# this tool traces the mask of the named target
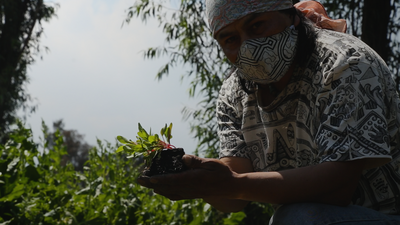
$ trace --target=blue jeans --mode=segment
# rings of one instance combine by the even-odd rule
[[[353,205],[345,207],[314,203],[299,203],[297,204],[290,204],[284,205],[278,208],[271,219],[269,224],[272,225],[400,225],[400,215],[387,215],[374,210],[363,207]]]

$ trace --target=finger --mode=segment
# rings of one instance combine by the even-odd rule
[[[156,175],[149,178],[149,182],[156,185],[179,185],[185,183],[186,183],[187,178],[187,174],[184,172],[180,172],[182,173],[173,173],[160,175]]]
[[[163,175],[156,175],[149,178],[149,182],[152,184],[162,185],[165,184],[169,184],[174,183],[175,178],[175,174],[165,174]]]
[[[158,185],[153,191],[164,196],[169,196],[167,197],[174,196],[179,196],[183,199],[191,199],[200,197],[205,193],[202,189],[195,186],[187,185],[189,186],[177,185],[178,186],[172,185]]]
[[[187,167],[192,169],[199,168],[201,167],[203,162],[207,160],[208,159],[198,157],[193,155],[184,155],[182,158],[182,160]]]
[[[202,158],[192,155],[184,155],[182,158],[183,161],[188,168],[193,169],[198,169],[215,170],[219,165],[220,167],[221,163],[219,160],[215,159],[206,158]]]
[[[155,193],[163,196],[166,197],[171,200],[174,201],[189,199],[195,199],[195,197],[187,196],[182,195],[178,194],[164,193],[166,192],[158,191],[159,192],[154,191]]]
[[[161,195],[173,201],[174,201],[185,199],[181,196],[176,194],[165,193],[161,191],[158,191],[154,190],[154,194],[155,193],[159,195]]]
[[[145,176],[141,176],[137,178],[137,182],[138,184],[147,188],[154,188],[154,184],[150,182],[150,177]]]

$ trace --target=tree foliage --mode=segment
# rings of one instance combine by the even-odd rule
[[[46,141],[49,148],[57,145],[57,142],[60,136],[63,138],[63,142],[65,146],[66,154],[62,156],[61,166],[65,166],[67,163],[71,163],[77,171],[83,171],[84,164],[88,159],[89,155],[89,151],[93,146],[89,145],[84,139],[84,135],[80,134],[77,130],[69,130],[65,129],[65,124],[61,118],[60,120],[53,122],[53,133],[48,130],[45,131],[46,137]]]
[[[204,0],[183,0],[179,2],[164,0],[137,0],[135,4],[128,9],[126,22],[130,21],[133,17],[137,17],[144,21],[153,18],[157,19],[165,35],[165,46],[152,47],[144,51],[144,58],[151,59],[167,55],[170,60],[160,68],[157,77],[161,79],[169,74],[169,68],[178,65],[189,69],[183,76],[191,79],[189,96],[199,95],[201,99],[197,109],[191,110],[187,108],[183,109],[184,117],[190,120],[191,128],[198,141],[197,153],[201,152],[210,157],[218,157],[218,139],[216,133],[215,108],[218,91],[226,74],[231,67],[216,42],[212,38],[210,30],[206,25]],[[400,56],[400,47],[399,43],[400,37],[400,19],[399,15],[400,5],[399,0],[381,0],[378,5],[375,0],[321,0],[332,18],[336,19],[343,18],[348,22],[348,32],[360,38],[373,47],[383,58],[389,66],[399,85],[400,81],[399,66]]]
[[[30,100],[30,95],[26,91],[24,86],[28,81],[27,70],[27,66],[34,62],[34,55],[38,53],[40,48],[39,44],[39,40],[43,32],[42,21],[48,21],[55,13],[55,7],[44,4],[43,0],[0,0],[0,139],[14,121],[16,117],[16,110],[20,108],[34,110],[35,106],[28,106],[27,102]]]

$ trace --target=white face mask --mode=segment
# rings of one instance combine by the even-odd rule
[[[241,45],[235,65],[238,69],[237,72],[239,76],[247,80],[262,84],[266,84],[276,82],[280,80],[285,75],[292,63],[296,53],[298,32],[293,25],[284,30],[283,32],[267,37],[247,40]]]

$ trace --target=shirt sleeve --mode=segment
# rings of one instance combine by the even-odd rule
[[[391,160],[390,147],[390,136],[389,125],[393,117],[390,104],[394,98],[392,88],[388,88],[388,84],[393,83],[392,79],[388,70],[363,62],[347,62],[349,63],[334,68],[330,74],[325,78],[325,89],[320,91],[321,94],[317,97],[321,108],[321,122],[315,138],[321,158],[321,162],[334,161],[348,161],[366,158],[375,158],[373,167],[378,166]]]
[[[218,134],[220,142],[220,149],[219,156],[220,158],[227,157],[240,157],[249,158],[247,155],[245,150],[246,146],[243,135],[241,129],[242,125],[242,112],[241,99],[244,94],[240,87],[237,76],[232,75],[226,80],[225,80],[220,90],[219,95],[217,102],[217,106],[216,110],[218,127]]]

